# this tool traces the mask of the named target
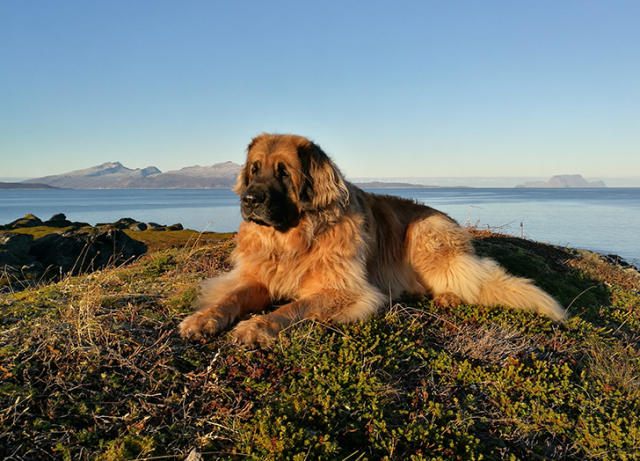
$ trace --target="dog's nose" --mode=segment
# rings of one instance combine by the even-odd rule
[[[265,195],[264,192],[259,191],[255,191],[247,192],[242,197],[242,201],[244,205],[249,206],[254,206],[258,204],[263,203],[265,199]]]

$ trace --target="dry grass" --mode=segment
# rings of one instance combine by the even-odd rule
[[[150,229],[143,231],[133,231],[128,229],[124,231],[128,236],[145,244],[150,252],[174,247],[198,248],[207,245],[211,245],[234,238],[235,233],[202,232],[185,229],[186,230],[168,231],[155,231]]]
[[[489,324],[487,325],[464,325],[444,339],[444,347],[449,353],[454,354],[474,360],[496,365],[501,365],[506,363],[508,359],[526,356],[536,348],[532,340],[524,336],[521,331],[498,325]]]
[[[603,383],[605,391],[619,390],[625,394],[629,399],[640,399],[640,352],[630,345],[625,346],[619,343],[609,345],[598,342],[594,342],[591,348],[587,350],[587,361],[590,372],[595,378]]]

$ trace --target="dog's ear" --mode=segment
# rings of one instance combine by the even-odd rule
[[[349,192],[340,172],[335,165],[325,153],[316,144],[310,143],[307,145],[301,146],[298,153],[302,164],[302,168],[305,175],[300,194],[300,201],[304,208],[318,210],[326,208],[333,205],[336,205],[343,209],[347,206],[349,199]]]
[[[245,191],[248,185],[249,181],[249,177],[247,163],[245,162],[238,174],[236,179],[236,183],[232,189],[232,191],[240,195]]]
[[[245,162],[237,176],[235,185],[232,189],[232,191],[240,195],[245,191],[249,183],[249,171],[248,160]],[[247,157],[252,148],[255,144],[260,135],[252,139],[251,143],[247,146]]]

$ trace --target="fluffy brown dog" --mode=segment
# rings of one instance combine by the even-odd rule
[[[406,293],[432,296],[437,303],[447,305],[466,303],[484,305],[504,305],[537,312],[557,320],[564,320],[566,313],[555,300],[528,280],[511,276],[493,260],[475,256],[468,232],[446,215],[429,207],[401,198],[367,193],[346,181],[331,160],[316,144],[301,136],[261,134],[249,144],[247,160],[239,175],[235,190],[241,197],[241,209],[244,220],[238,231],[236,247],[232,254],[233,271],[204,282],[197,303],[199,310],[180,323],[180,333],[184,338],[196,340],[219,333],[238,319],[263,310],[273,303],[284,303],[270,313],[253,316],[239,323],[232,331],[234,339],[249,345],[269,346],[282,328],[304,319],[331,320],[342,323],[366,319],[375,312],[390,298]]]

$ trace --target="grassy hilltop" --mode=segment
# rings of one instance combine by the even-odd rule
[[[570,309],[569,323],[560,326],[536,315],[499,308],[464,307],[453,309],[437,308],[427,299],[403,299],[369,321],[348,326],[303,322],[283,332],[271,351],[248,350],[232,345],[224,335],[208,344],[185,344],[176,333],[176,324],[190,312],[199,281],[228,269],[228,255],[234,244],[232,238],[197,239],[193,232],[127,232],[132,238],[143,240],[149,251],[136,262],[0,295],[0,457],[12,459],[185,459],[194,448],[205,459],[494,459],[639,459],[640,447],[640,278],[635,270],[610,263],[596,255],[478,231],[477,252],[494,257],[515,274],[530,277]]]

